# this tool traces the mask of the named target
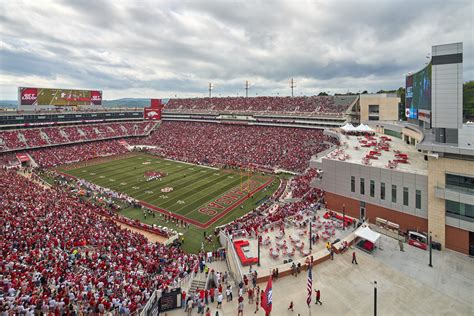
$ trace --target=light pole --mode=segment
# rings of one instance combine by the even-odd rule
[[[260,268],[260,236],[257,237],[258,253],[258,260],[257,264]]]
[[[344,203],[342,208],[343,214],[343,230],[345,230],[346,223],[345,220],[345,205]]]
[[[212,93],[212,89],[214,88],[213,84],[210,82],[209,81],[208,88],[209,94],[209,98],[211,98]]]
[[[291,89],[291,95],[293,98],[294,94],[294,88],[296,87],[296,83],[292,77],[289,82],[289,85]]]
[[[377,314],[377,281],[374,281],[374,316],[378,315]]]
[[[311,252],[312,248],[312,221],[310,218],[309,226],[310,224],[309,235],[309,249]]]
[[[428,238],[429,246],[429,267],[433,267],[432,264],[432,234],[430,230],[429,235],[429,240]]]

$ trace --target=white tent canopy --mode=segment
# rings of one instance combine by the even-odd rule
[[[355,129],[353,125],[349,123],[345,122],[347,123],[341,127],[341,129],[347,132],[348,131],[354,131]]]
[[[369,241],[374,244],[376,243],[379,238],[380,238],[381,234],[377,233],[378,232],[372,231],[369,227],[365,227],[355,232],[355,235],[361,238]]]

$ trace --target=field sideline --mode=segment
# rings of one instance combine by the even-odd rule
[[[256,194],[271,185],[272,191],[266,193],[263,197],[272,195],[277,179],[271,176],[252,173],[244,175],[235,170],[218,169],[167,160],[155,156],[144,154],[132,154],[122,157],[83,165],[61,167],[57,169],[61,173],[80,178],[115,191],[124,193],[140,201],[142,205],[165,214],[173,213],[173,215],[201,228],[207,228],[224,218],[229,218],[227,215]],[[167,174],[161,179],[152,180],[147,182],[143,174],[148,171],[158,171]],[[254,206],[259,203],[256,199]],[[249,203],[245,203],[247,209]],[[262,195],[258,194],[260,200]]]

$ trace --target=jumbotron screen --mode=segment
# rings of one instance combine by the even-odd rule
[[[432,68],[430,64],[418,72],[406,77],[406,100],[405,104],[406,112],[406,117],[412,119],[417,119],[419,115],[419,110],[431,110],[431,76]]]
[[[37,88],[29,87],[19,87],[19,93],[20,105],[38,105],[61,106],[81,106],[102,105],[102,91],[96,90],[85,90],[63,89]]]

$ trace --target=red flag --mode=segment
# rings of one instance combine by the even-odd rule
[[[265,310],[266,314],[266,316],[270,315],[272,308],[272,278],[270,275],[270,279],[269,277],[267,284],[265,291],[262,295],[261,302],[261,307]]]

